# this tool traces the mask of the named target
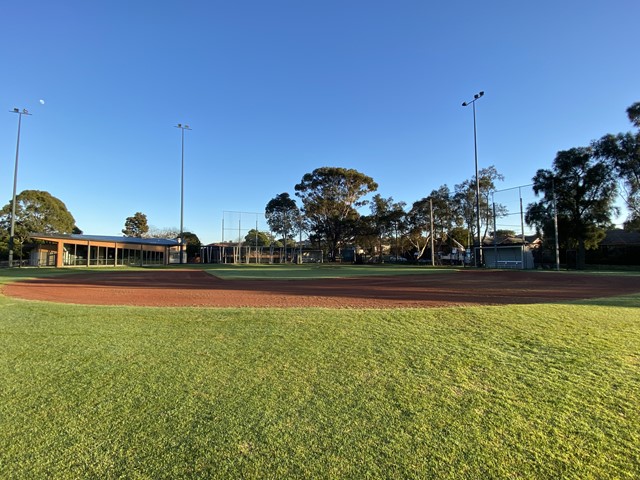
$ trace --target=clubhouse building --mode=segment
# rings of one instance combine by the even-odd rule
[[[90,266],[132,266],[165,265],[172,263],[180,263],[180,243],[176,240],[152,238],[85,235],[75,234],[64,235],[60,234],[32,234],[31,238],[37,241],[36,247],[31,253],[29,264],[33,266],[50,267]]]

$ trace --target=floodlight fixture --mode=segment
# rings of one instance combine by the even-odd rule
[[[479,182],[478,165],[477,142],[476,115],[475,106],[475,102],[484,95],[485,91],[481,91],[474,95],[474,99],[468,102],[463,102],[461,106],[465,107],[472,104],[473,110],[474,140],[475,175],[476,181],[476,224],[478,239],[479,250],[476,260],[476,266],[482,266],[483,262],[483,250],[480,226],[480,191]]]
[[[179,253],[180,257],[179,263],[184,264],[183,257],[184,233],[183,229],[184,207],[184,130],[191,130],[189,125],[178,123],[175,127],[181,129],[182,148],[181,165],[181,191],[180,214],[180,235],[179,239],[180,251]]]
[[[22,115],[31,115],[26,109],[22,109],[14,108],[10,113],[17,113],[19,117],[18,126],[16,150],[15,163],[14,168],[13,189],[11,215],[8,259],[9,261],[9,267],[13,266],[14,247],[15,235],[16,198],[17,183],[17,179],[19,160],[20,133],[21,131],[21,121]]]

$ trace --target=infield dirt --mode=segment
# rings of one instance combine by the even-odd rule
[[[488,305],[545,303],[640,293],[640,276],[613,276],[568,274],[552,272],[493,271],[473,270],[421,275],[389,276],[304,280],[224,280],[199,270],[152,270],[148,271],[119,271],[68,275],[19,281],[3,286],[3,295],[27,299],[77,304],[110,305],[196,307],[283,307],[372,308],[429,307],[461,305]]]

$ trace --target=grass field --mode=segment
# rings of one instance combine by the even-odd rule
[[[550,478],[640,478],[640,295],[577,304],[392,310],[139,308],[77,306],[19,300],[0,296],[0,478]],[[20,276],[49,275],[51,270],[0,270],[0,284]],[[261,271],[224,269],[227,276],[266,275]]]
[[[389,264],[377,265],[351,265],[329,264],[277,265],[252,265],[228,265],[202,266],[211,273],[226,280],[237,279],[276,279],[283,280],[354,277],[371,276],[423,275],[427,274],[453,272],[453,269],[443,268],[435,268],[413,265],[393,265]]]

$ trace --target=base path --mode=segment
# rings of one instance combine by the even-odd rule
[[[4,295],[27,299],[79,304],[108,305],[199,307],[316,307],[339,308],[386,308],[467,305],[526,304],[583,299],[640,293],[640,276],[612,276],[549,272],[495,271],[474,270],[387,277],[366,277],[308,280],[223,280],[199,270],[151,270],[147,271],[121,271],[66,275],[20,281],[6,285],[1,289]]]

